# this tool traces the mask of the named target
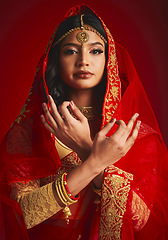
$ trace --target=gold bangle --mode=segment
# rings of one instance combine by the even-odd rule
[[[60,181],[62,179],[57,179],[55,183],[55,185],[58,196],[60,200],[65,206],[62,211],[63,211],[63,212],[65,216],[66,223],[69,224],[69,216],[73,215],[72,214],[69,207],[69,204],[65,198],[62,191]]]
[[[61,183],[62,189],[65,195],[65,196],[70,203],[75,203],[79,200],[74,200],[68,195],[64,185],[65,184],[64,179],[64,177],[65,173],[64,173],[61,178]]]
[[[61,202],[65,205],[67,205],[67,204],[66,200],[65,202],[61,195],[58,185],[58,181],[57,179],[55,183],[56,191]]]

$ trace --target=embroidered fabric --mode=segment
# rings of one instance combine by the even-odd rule
[[[19,203],[21,207],[25,221],[26,225],[28,229],[44,221],[52,216],[62,209],[58,204],[53,194],[52,185],[55,180],[67,169],[69,170],[75,165],[79,164],[79,158],[75,159],[76,153],[72,153],[62,159],[62,161],[64,168],[58,170],[57,175],[51,176],[38,180],[29,181],[25,184],[24,182],[11,183],[12,189],[11,194],[11,198]],[[113,190],[109,190],[109,186],[103,186],[103,191],[107,192],[106,196],[109,200],[109,204],[114,207],[111,208],[112,212],[109,215],[110,222],[113,221],[116,223],[116,218],[121,220],[120,217],[123,216],[124,212],[125,211],[121,200],[123,199],[123,203],[126,204],[128,196],[128,192],[130,191],[130,180],[132,180],[132,174],[125,172],[118,168],[113,166],[109,169],[113,175],[112,180]],[[132,221],[133,223],[133,228],[137,231],[141,230],[147,222],[150,214],[150,210],[141,198],[133,191],[132,205],[131,210]],[[119,222],[118,228],[115,224],[115,231],[112,232],[119,236],[121,228],[121,222]],[[95,203],[100,205],[100,198],[95,198]],[[119,216],[121,210],[121,216]]]
[[[23,187],[23,183],[18,183],[14,185],[15,189],[17,188],[17,191],[18,195],[17,199],[21,207],[22,211],[25,221],[27,229],[31,228],[36,225],[42,222],[52,216],[56,213],[62,209],[57,202],[54,196],[53,189],[53,183],[50,183],[44,186],[37,189],[36,190],[37,183],[35,180],[34,185],[34,190],[33,187],[33,181],[30,182],[25,185],[25,187]],[[32,188],[30,189],[30,184]],[[32,191],[30,192],[28,194],[28,191]],[[26,194],[24,193],[27,192]]]
[[[56,175],[53,175],[37,180],[30,181],[26,183],[22,182],[11,183],[12,190],[11,193],[11,198],[19,203],[21,207],[26,225],[27,229],[31,228],[36,225],[44,221],[52,216],[62,209],[57,202],[55,198],[53,193],[52,186],[53,182],[64,172],[69,171],[77,165],[78,165],[82,162],[74,151],[69,154],[61,159],[62,167],[59,168]],[[63,150],[62,148],[58,150]]]
[[[101,217],[100,221],[102,222],[99,233],[100,239],[114,239],[119,240],[121,235],[121,231],[123,223],[123,219],[130,191],[132,191],[133,197],[132,195],[131,217],[132,217],[133,227],[135,231],[140,231],[144,227],[148,220],[150,214],[150,210],[145,203],[131,188],[131,183],[133,180],[133,175],[122,170],[114,166],[110,166],[105,172],[105,181],[102,187],[102,193],[103,193],[101,201],[102,203],[101,213]],[[110,174],[110,177],[106,174]],[[111,228],[108,227],[111,226]]]
[[[135,231],[139,231],[144,227],[148,220],[150,215],[150,210],[142,199],[133,191],[132,204],[131,210],[131,214],[133,225],[133,227]]]
[[[114,239],[119,240],[121,235],[121,230],[123,223],[123,219],[126,208],[127,203],[129,194],[131,189],[131,183],[133,180],[133,175],[119,169],[114,166],[110,166],[109,168],[105,170],[104,179],[107,181],[104,181],[102,189],[102,194],[103,192],[102,199],[101,216],[100,221],[101,221],[99,233],[100,239]]]
[[[34,190],[38,189],[40,186],[40,181],[38,180],[33,180],[26,183],[22,182],[16,182],[11,184],[12,189],[11,191],[10,198],[18,202],[19,202],[22,197],[31,192]]]

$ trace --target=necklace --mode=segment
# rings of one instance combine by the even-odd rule
[[[94,120],[101,116],[101,112],[98,108],[90,106],[88,107],[78,107],[82,114],[89,120]],[[75,117],[70,108],[68,108],[72,116]]]
[[[91,107],[78,107],[84,116],[89,120],[93,120],[101,116],[101,113],[99,109],[95,107],[89,106]]]

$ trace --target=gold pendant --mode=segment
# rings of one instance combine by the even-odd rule
[[[80,42],[82,44],[87,42],[89,39],[89,34],[87,32],[83,31],[82,31],[78,33],[76,37],[79,43]]]

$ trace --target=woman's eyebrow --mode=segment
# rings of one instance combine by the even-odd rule
[[[89,44],[92,46],[93,45],[101,45],[103,48],[103,44],[99,42],[94,42]]]
[[[65,44],[61,47],[70,46],[80,47],[80,44],[72,43],[67,43]]]
[[[61,47],[69,46],[80,47],[81,45],[80,44],[72,43],[67,43],[65,44]],[[97,45],[102,45],[100,46],[104,47],[102,43],[98,42],[93,42],[88,44],[92,46]]]

